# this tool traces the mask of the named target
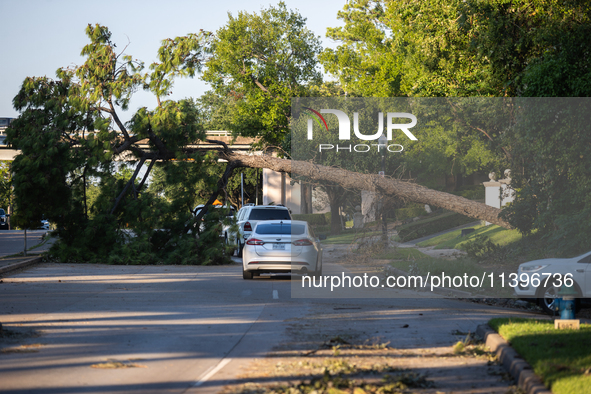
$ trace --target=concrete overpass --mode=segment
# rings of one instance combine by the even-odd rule
[[[268,169],[263,169],[263,182],[262,186],[263,196],[263,204],[273,203],[277,204],[281,203],[291,209],[293,213],[300,213],[301,201],[301,193],[299,183],[292,184],[291,179],[287,174],[278,173]],[[237,151],[250,152],[250,154],[263,154],[260,151],[252,152],[252,144],[257,140],[252,138],[238,137],[234,139],[229,131],[206,131],[207,139],[217,140],[226,143],[230,149]],[[6,136],[5,131],[6,127],[0,127],[0,160],[12,160],[21,152],[8,147],[5,143]],[[220,145],[201,142],[188,147],[206,149],[219,149]],[[146,149],[148,146],[147,141],[139,141],[136,146]],[[311,207],[311,200],[309,204]]]
[[[218,140],[228,144],[229,148],[236,151],[250,151],[256,139],[243,137],[237,137],[234,139],[229,131],[207,131],[206,134],[208,139]],[[19,154],[20,151],[10,148],[5,144],[6,132],[5,133],[6,127],[0,127],[0,160],[13,160],[15,156]],[[206,149],[214,149],[219,148],[219,145],[212,144],[204,142],[200,142],[196,144],[190,145],[188,147]],[[140,140],[136,145],[141,148],[146,148],[148,147],[147,143],[143,143]]]

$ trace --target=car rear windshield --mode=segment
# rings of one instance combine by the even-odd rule
[[[259,222],[255,230],[257,234],[266,235],[273,234],[284,235],[288,235],[292,234],[295,235],[299,235],[304,234],[305,230],[305,226],[300,224],[290,224],[274,223],[270,223],[260,224]]]
[[[269,208],[265,209],[258,209],[254,208],[250,215],[249,220],[291,220],[288,209],[273,209]]]

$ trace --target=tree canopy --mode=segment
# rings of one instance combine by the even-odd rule
[[[289,132],[291,98],[309,96],[310,86],[321,82],[321,76],[316,57],[321,50],[319,38],[306,27],[305,20],[299,13],[287,9],[285,3],[281,2],[275,7],[271,6],[256,13],[239,12],[237,16],[229,15],[228,23],[217,31],[211,45],[211,54],[202,78],[211,85],[216,94],[234,102],[228,109],[227,126],[235,135],[258,137],[266,144],[279,145]]]
[[[584,0],[555,1],[545,0],[411,0],[389,1],[350,0],[338,15],[344,23],[343,27],[329,29],[327,36],[341,43],[336,49],[325,49],[319,57],[323,66],[339,80],[345,91],[354,96],[473,97],[587,97],[591,95],[590,43],[591,3]],[[517,200],[509,210],[514,225],[526,232],[535,229],[545,234],[557,231],[582,245],[589,245],[567,229],[576,218],[583,218],[575,212],[586,212],[585,199],[573,196],[589,194],[587,181],[573,182],[587,167],[577,133],[560,117],[564,130],[558,133],[548,128],[537,127],[528,131],[516,123],[531,124],[531,108],[525,113],[509,101],[496,119],[508,119],[504,127],[484,122],[478,112],[471,114],[457,105],[441,105],[438,116],[455,117],[455,127],[431,129],[407,156],[407,166],[416,174],[469,174],[475,171],[494,171],[500,173],[508,167],[512,170]],[[559,149],[560,164],[556,155],[545,154],[549,148]],[[564,196],[565,184],[572,188],[574,194],[569,197]],[[584,122],[577,122],[577,129],[582,130]],[[484,109],[489,114],[500,108]],[[560,203],[556,202],[557,194],[562,194]],[[553,203],[544,207],[548,197]]]
[[[198,178],[211,187],[218,179],[212,179],[206,169],[216,162],[215,155],[188,148],[189,144],[206,139],[196,104],[190,99],[175,101],[165,99],[173,85],[174,77],[192,76],[201,69],[210,39],[210,34],[205,32],[164,40],[158,54],[158,60],[145,71],[144,64],[123,53],[117,53],[109,29],[99,25],[89,25],[86,30],[90,43],[83,48],[82,55],[87,59],[82,65],[58,70],[56,80],[45,77],[28,77],[14,100],[14,105],[21,113],[8,130],[8,142],[23,152],[13,161],[14,193],[17,201],[16,220],[21,227],[32,227],[43,215],[56,225],[60,236],[61,258],[70,261],[104,259],[128,263],[170,261],[194,263],[201,254],[201,262],[223,261],[223,254],[212,255],[209,247],[216,238],[205,235],[197,236],[200,230],[191,214],[196,199],[194,186]],[[169,201],[147,191],[146,180],[156,161],[162,167],[169,184],[184,185],[188,189],[178,193]],[[128,123],[121,122],[120,112],[127,109],[132,95],[140,88],[153,93],[156,105],[154,109],[139,108]],[[114,176],[121,159],[135,163],[135,169]],[[90,182],[101,189],[90,205],[87,193]],[[121,231],[128,226],[135,235]],[[191,171],[183,171],[190,160]]]
[[[6,161],[0,161],[0,207],[6,210],[11,202],[11,181],[10,162]]]

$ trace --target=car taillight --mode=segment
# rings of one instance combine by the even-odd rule
[[[245,243],[248,245],[264,245],[265,243],[264,241],[257,239],[251,238]]]
[[[292,244],[296,246],[310,246],[314,244],[308,239],[301,239],[299,240],[293,241]]]
[[[252,231],[252,227],[250,223],[248,222],[247,221],[244,225],[244,231]]]

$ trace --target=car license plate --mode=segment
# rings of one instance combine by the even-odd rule
[[[285,244],[282,244],[277,243],[273,244],[273,250],[285,250]]]

